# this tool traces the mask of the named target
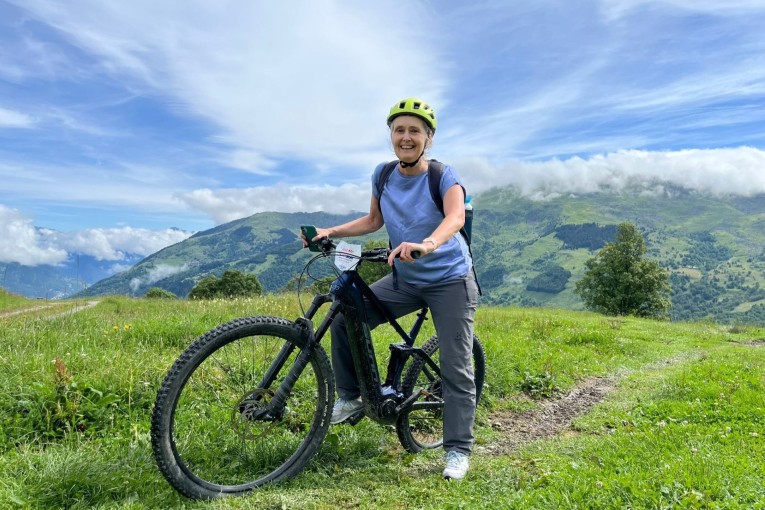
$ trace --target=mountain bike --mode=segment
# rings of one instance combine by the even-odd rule
[[[419,348],[414,343],[429,313],[424,305],[407,333],[375,296],[358,272],[361,263],[387,263],[389,248],[379,248],[361,252],[354,267],[341,271],[333,268],[337,277],[326,294],[316,295],[304,315],[294,320],[268,316],[239,318],[219,326],[196,339],[173,364],[159,388],[151,423],[152,448],[158,467],[171,486],[189,498],[202,499],[241,495],[263,485],[293,477],[303,469],[318,450],[328,431],[335,397],[334,374],[327,354],[321,343],[336,315],[344,314],[364,407],[347,421],[354,425],[366,417],[382,424],[395,425],[399,441],[406,450],[414,453],[443,445],[443,402],[437,350],[439,337],[433,336]],[[362,299],[372,301],[403,341],[391,344],[386,377],[381,379]],[[480,397],[485,377],[485,353],[481,341],[474,335],[472,358],[476,387],[476,403]],[[309,267],[317,260],[338,255],[330,238],[321,241],[321,253],[307,262],[303,274],[310,274]],[[331,305],[318,326],[312,320],[327,302]]]

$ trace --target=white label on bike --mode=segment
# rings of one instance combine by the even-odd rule
[[[351,244],[341,241],[336,247],[335,252],[334,265],[341,271],[352,269],[357,265],[361,254],[362,245]]]

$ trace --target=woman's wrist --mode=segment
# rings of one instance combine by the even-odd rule
[[[438,247],[439,245],[437,241],[432,237],[428,237],[428,238],[423,239],[422,244],[426,244],[427,243],[432,244],[433,248],[432,251],[435,251]]]

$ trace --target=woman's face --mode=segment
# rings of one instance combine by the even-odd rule
[[[418,117],[411,115],[400,115],[394,119],[391,125],[391,140],[396,156],[401,160],[409,162],[415,161],[424,151],[428,142],[433,137],[428,132],[426,123]]]

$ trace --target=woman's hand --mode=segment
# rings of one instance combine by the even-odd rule
[[[403,242],[391,251],[388,260],[388,264],[392,266],[394,259],[398,256],[403,261],[409,263],[413,263],[416,259],[431,253],[437,246],[431,242],[417,243]]]
[[[317,242],[325,238],[329,238],[330,236],[331,229],[316,228],[317,235],[311,241]],[[300,237],[303,242],[304,249],[308,247],[308,241],[301,230]]]

